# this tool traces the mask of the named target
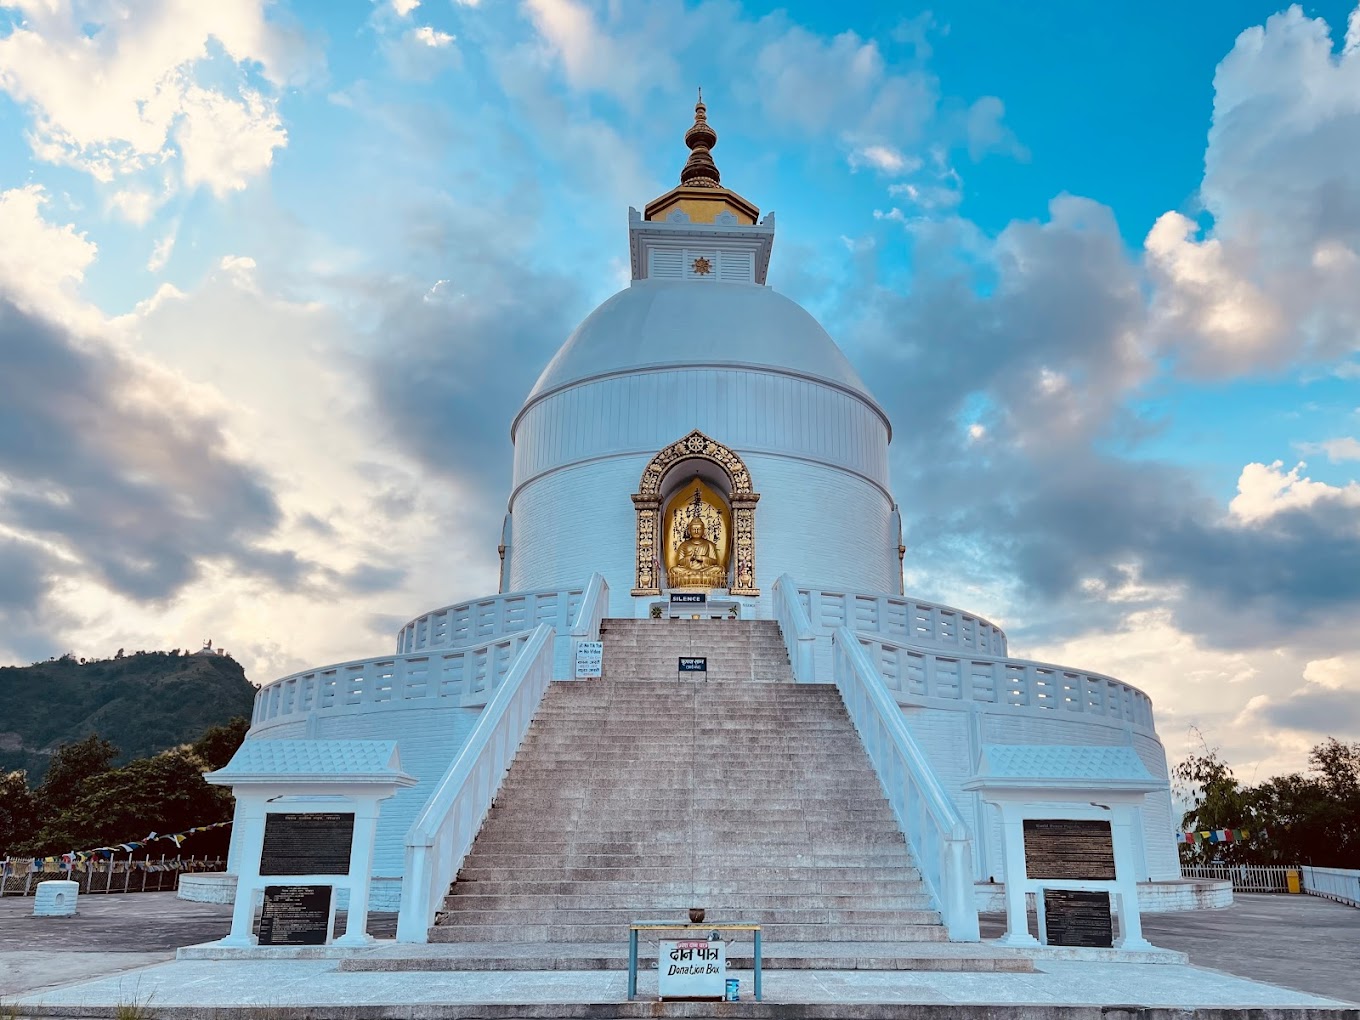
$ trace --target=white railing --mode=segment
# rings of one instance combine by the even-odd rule
[[[816,681],[815,659],[817,636],[812,628],[795,582],[788,573],[777,579],[773,587],[774,614],[782,633],[794,677],[797,682],[809,683]]]
[[[952,607],[898,596],[835,592],[799,587],[798,596],[814,632],[833,632],[843,626],[857,632],[875,633],[902,639],[910,643],[946,647],[1005,657],[1008,650],[1005,634],[999,627],[980,617]]]
[[[953,656],[860,633],[856,638],[888,689],[902,701],[933,699],[997,706],[1004,710],[1036,710],[1100,718],[1154,732],[1151,699],[1141,690],[1114,678],[1047,663],[993,656]]]
[[[969,831],[958,810],[948,796],[925,755],[912,736],[897,704],[893,701],[855,635],[844,626],[834,636],[834,678],[843,700],[882,785],[885,793],[937,905],[951,940],[973,942],[980,938],[972,872],[973,856]]]
[[[557,674],[559,678],[574,677],[577,646],[584,641],[598,641],[600,637],[600,627],[609,607],[609,586],[602,574],[597,572],[592,574],[583,592],[570,632],[570,664],[566,672]]]
[[[260,689],[255,700],[251,726],[257,727],[305,718],[311,715],[350,714],[377,710],[417,708],[435,704],[468,707],[484,705],[507,674],[529,636],[527,632],[511,635],[463,649],[360,660],[320,667],[283,677]]]
[[[1311,895],[1330,899],[1360,908],[1360,870],[1328,868],[1305,866],[1298,869],[1302,872],[1303,890]]]
[[[571,627],[583,595],[583,587],[563,590],[509,593],[461,603],[434,610],[412,620],[402,627],[397,636],[397,654],[468,646],[513,633],[531,631],[539,624],[546,623],[554,627],[560,635],[565,635]]]
[[[1231,881],[1234,892],[1288,892],[1288,874],[1300,872],[1298,867],[1250,865],[1212,865],[1190,866],[1182,865],[1182,878],[1222,881]]]
[[[426,943],[428,931],[477,834],[553,675],[553,629],[546,624],[538,626],[527,640],[507,677],[481,714],[477,724],[407,833],[397,938],[398,942]]]

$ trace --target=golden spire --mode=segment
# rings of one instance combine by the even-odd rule
[[[691,153],[681,171],[679,185],[648,203],[644,211],[644,219],[655,222],[674,219],[699,224],[729,223],[734,216],[736,225],[749,226],[757,224],[759,209],[741,196],[722,186],[711,152],[717,141],[717,134],[707,121],[706,109],[700,89],[695,107],[695,121],[683,137]]]
[[[695,120],[693,125],[686,133],[684,139],[691,152],[680,174],[681,186],[712,188],[720,188],[720,175],[710,151],[717,143],[717,134],[707,121],[705,105],[700,87],[695,108]]]

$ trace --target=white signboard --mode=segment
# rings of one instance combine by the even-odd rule
[[[658,988],[661,999],[721,999],[725,996],[726,966],[725,942],[701,939],[682,941],[661,941],[659,945],[658,966]]]
[[[584,641],[578,643],[576,648],[575,675],[576,679],[595,678],[602,677],[603,642],[595,641]]]

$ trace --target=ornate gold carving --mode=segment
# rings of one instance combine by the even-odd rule
[[[685,460],[702,459],[720,466],[730,481],[731,507],[731,547],[720,557],[725,565],[729,556],[733,563],[733,575],[730,590],[732,594],[755,596],[761,594],[755,584],[754,552],[755,506],[761,496],[752,489],[750,474],[739,455],[695,429],[689,435],[665,447],[651,460],[642,473],[638,492],[632,497],[637,513],[636,586],[631,593],[635,595],[657,595],[661,592],[662,568],[657,530],[660,511],[662,481],[671,470]]]
[[[701,256],[694,259],[692,263],[692,271],[698,275],[707,275],[711,273],[712,267],[711,261]]]

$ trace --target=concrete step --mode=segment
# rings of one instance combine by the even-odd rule
[[[939,916],[935,910],[794,908],[755,910],[743,907],[730,909],[722,915],[732,921],[749,921],[763,924],[816,925],[829,924],[887,926],[916,926],[938,924]],[[544,913],[537,909],[482,909],[469,906],[457,897],[449,897],[443,916],[443,923],[464,926],[521,926],[527,929],[544,921]],[[641,916],[654,916],[662,908],[641,902],[627,908],[602,907],[554,910],[551,916],[554,925],[627,926]]]
[[[597,894],[634,894],[640,891],[659,897],[679,895],[693,902],[695,897],[727,896],[758,896],[816,894],[861,897],[870,901],[881,895],[904,895],[920,891],[920,882],[906,880],[895,882],[886,879],[872,882],[833,879],[763,881],[749,878],[691,880],[688,875],[673,874],[667,882],[614,882],[582,880],[564,880],[560,875],[540,881],[520,879],[478,881],[459,878],[451,888],[451,895],[477,894],[482,895],[541,895],[586,896]]]
[[[662,912],[674,911],[677,917],[684,917],[687,909],[693,905],[693,893],[653,894],[644,899],[634,892],[598,892],[588,895],[481,894],[474,892],[461,892],[444,897],[444,908],[536,910],[545,913],[563,910],[621,908],[631,910],[645,909]],[[705,907],[713,917],[729,916],[735,910],[776,910],[795,909],[826,910],[863,908],[864,902],[860,897],[828,894],[808,893],[800,895],[726,896],[705,896]],[[874,901],[875,908],[891,910],[932,910],[930,894],[922,892],[879,895]]]
[[[539,942],[562,943],[598,942],[627,938],[627,922],[602,924],[548,924],[468,925],[452,923],[438,923],[429,931],[430,942]],[[885,925],[828,923],[796,924],[775,923],[762,926],[764,939],[774,942],[947,942],[943,927],[937,923],[914,925],[897,924]]]

